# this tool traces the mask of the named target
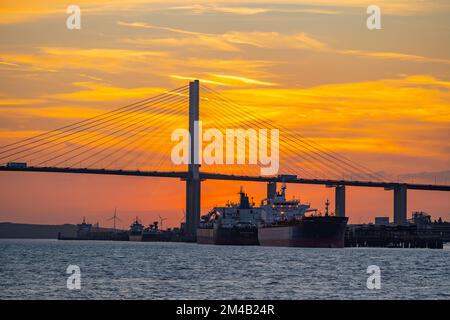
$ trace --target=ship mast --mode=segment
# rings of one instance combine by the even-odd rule
[[[281,195],[283,199],[283,201],[285,200],[285,196],[286,184],[284,181],[282,184],[281,191]]]

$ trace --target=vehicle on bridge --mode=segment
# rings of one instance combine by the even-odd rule
[[[25,162],[9,162],[5,165],[9,168],[25,168],[27,167],[27,163]]]
[[[287,174],[282,174],[278,175],[278,178],[280,178],[286,181],[289,180],[295,180],[297,179],[297,175]]]

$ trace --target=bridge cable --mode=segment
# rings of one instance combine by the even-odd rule
[[[69,153],[71,153],[82,148],[90,145],[93,143],[99,142],[109,138],[106,142],[110,141],[118,137],[116,137],[105,136],[105,137],[99,139],[80,146],[70,151],[46,160],[36,165],[38,166],[46,162],[48,162],[65,155]],[[121,133],[117,136],[119,137],[124,136],[124,135],[129,133],[131,131],[127,131],[123,132],[123,130],[127,129],[141,123],[147,121],[148,123],[148,119],[145,118],[143,119],[126,126],[123,128],[117,129],[109,135],[113,135],[117,133]],[[66,159],[66,161],[70,161],[70,160],[83,154],[93,149],[91,148],[90,150],[84,151],[68,159]],[[157,114],[156,117],[161,117],[165,115],[166,114]],[[139,128],[141,127],[143,126],[139,126]],[[60,164],[59,162],[57,165]]]
[[[20,154],[48,144],[59,140],[63,141],[59,143],[59,144],[74,140],[80,137],[75,137],[70,139],[62,140],[62,139],[84,131],[90,129],[97,127],[100,125],[108,124],[102,128],[103,129],[114,125],[114,122],[107,124],[108,123],[114,120],[125,117],[125,118],[132,118],[138,116],[135,114],[122,115],[112,119],[95,124],[88,127],[83,128],[52,140],[48,140],[39,144],[14,153],[6,156],[0,157],[0,160]],[[172,96],[168,97],[158,102],[165,101],[169,101],[177,98]],[[150,107],[147,105],[140,107],[140,109],[147,109]],[[92,134],[92,132],[89,132],[85,134]],[[97,132],[93,134],[98,134]],[[28,153],[25,157],[29,155]],[[66,131],[66,133],[68,132],[70,131]]]
[[[6,145],[1,147],[0,150],[7,147],[14,146],[14,148],[12,148],[0,151],[0,154],[17,149],[18,148],[33,144],[46,139],[49,137],[56,136],[84,126],[84,125],[97,122],[125,112],[135,111],[135,109],[142,106],[152,102],[157,101],[162,98],[182,93],[187,90],[187,85],[167,92],[160,94],[156,96],[139,101],[114,110],[103,113],[97,116],[74,123],[60,128],[45,132],[29,138],[21,140],[21,141]],[[34,141],[29,141],[38,138],[40,139]]]
[[[347,161],[339,159],[332,155],[331,155],[325,151],[321,150],[317,143],[313,145],[307,141],[303,141],[307,139],[307,138],[300,136],[302,135],[297,134],[304,140],[296,139],[301,143],[308,149],[312,151],[311,149],[312,148],[316,150],[320,152],[318,155],[328,161],[332,161],[336,163],[336,161],[342,162],[348,166],[346,167],[351,167],[354,169],[365,171],[369,171],[369,173],[363,173],[372,177],[376,177],[375,173],[371,172],[366,168],[360,165],[359,164],[359,168],[348,162],[352,161],[347,159]],[[217,96],[222,100],[229,105],[230,104],[237,106],[241,113],[243,112],[242,109],[249,109],[244,106],[237,104],[229,99],[225,98],[214,90],[205,86],[201,87],[211,92]],[[328,159],[320,155],[320,153],[327,155]],[[263,123],[267,123],[267,120],[260,118]],[[284,128],[285,131],[290,132],[290,129]],[[337,164],[342,168],[343,168],[341,164]],[[306,146],[312,147],[310,149]],[[249,115],[246,113],[247,117]],[[366,170],[362,170],[362,168]],[[342,158],[346,159],[345,157]],[[379,177],[376,178],[379,179]]]

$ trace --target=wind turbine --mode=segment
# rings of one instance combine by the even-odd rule
[[[116,220],[121,221],[122,221],[117,215],[117,210],[115,207],[114,214],[111,218],[107,219],[108,221],[113,220],[113,226],[115,232],[116,230]]]
[[[158,214],[160,221],[160,227],[162,231],[163,229],[163,221],[167,220],[167,218],[164,218],[159,215]]]

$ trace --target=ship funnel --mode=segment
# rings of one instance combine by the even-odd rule
[[[275,198],[277,190],[277,186],[276,182],[269,182],[267,185],[267,197],[268,199],[272,199]]]
[[[240,199],[239,208],[242,209],[248,209],[250,208],[250,204],[249,200],[248,195],[244,193],[242,189],[241,190],[240,195]]]

